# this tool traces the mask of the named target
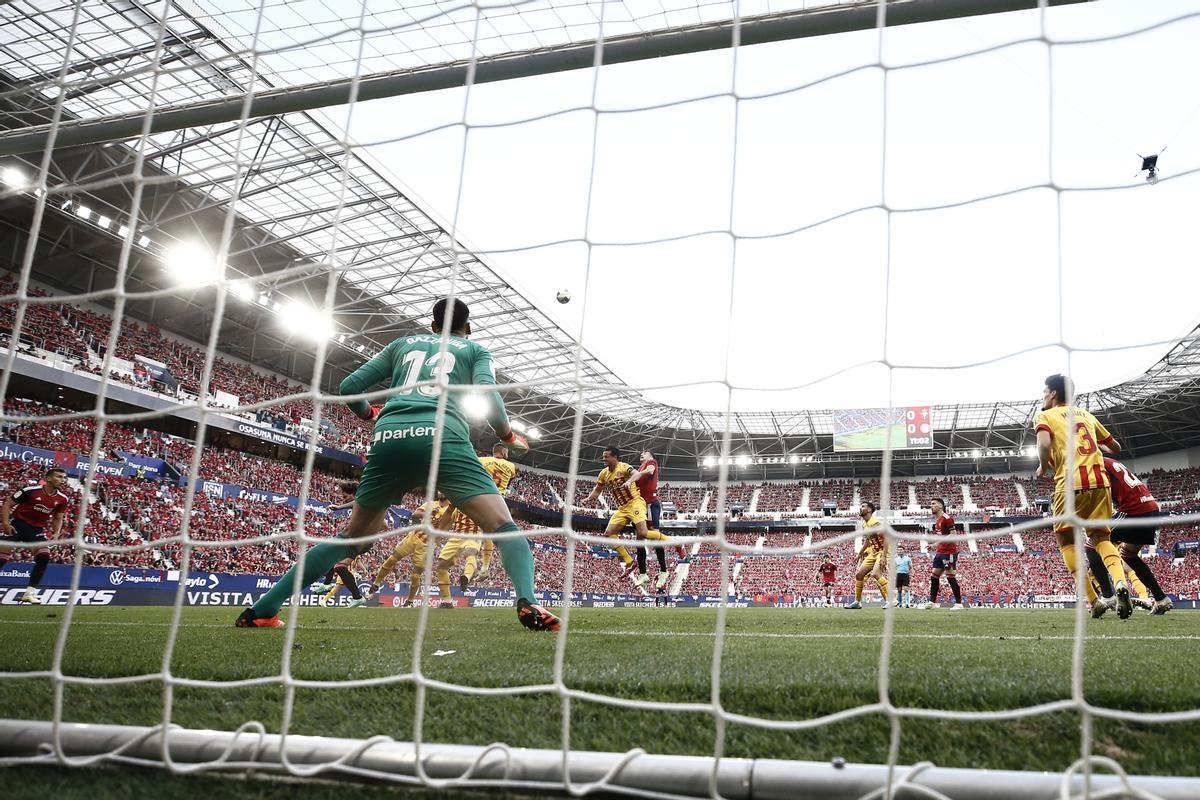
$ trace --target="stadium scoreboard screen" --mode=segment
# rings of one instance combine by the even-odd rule
[[[931,406],[910,406],[891,408],[843,409],[833,411],[834,432],[833,441],[835,451],[859,451],[882,450],[890,445],[891,449],[930,449],[934,446]]]

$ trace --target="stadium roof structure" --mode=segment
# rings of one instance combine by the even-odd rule
[[[0,167],[35,175],[42,155],[27,144],[54,115],[59,75],[65,82],[55,150],[49,163],[47,214],[40,227],[31,276],[60,290],[111,306],[119,283],[126,295],[124,313],[195,341],[206,341],[215,319],[216,292],[211,285],[184,287],[164,269],[175,245],[197,240],[213,245],[230,222],[226,277],[241,277],[249,302],[227,297],[216,341],[217,350],[308,384],[314,375],[316,348],[279,328],[273,312],[291,300],[322,307],[330,290],[337,328],[323,363],[321,385],[327,390],[388,340],[426,327],[431,304],[451,291],[471,304],[476,336],[491,348],[499,365],[511,412],[544,435],[533,464],[565,470],[576,429],[581,433],[580,458],[589,463],[608,442],[633,450],[648,447],[663,457],[666,476],[681,479],[716,477],[702,462],[719,453],[727,426],[735,462],[734,477],[794,477],[879,474],[879,454],[833,453],[831,411],[714,413],[669,406],[644,399],[525,298],[361,148],[350,148],[333,122],[304,107],[232,122],[215,111],[241,111],[243,94],[295,103],[295,88],[323,82],[338,89],[356,70],[359,20],[343,18],[322,3],[267,4],[255,54],[248,48],[258,2],[219,3],[204,1],[45,4],[18,0],[0,7],[0,129]],[[1085,397],[1085,404],[1105,410],[1117,433],[1142,454],[1200,443],[1197,395],[1200,337],[1193,332],[1141,378]],[[470,55],[474,7],[404,9],[389,3],[386,10],[368,10],[359,87],[402,87],[412,76],[448,75]],[[597,3],[529,1],[486,10],[478,39],[479,80],[498,79],[550,57],[548,70],[590,65],[595,49],[581,37],[596,28]],[[1026,469],[1034,401],[936,407],[935,448],[895,455],[895,475]],[[652,29],[711,30],[728,39],[728,3],[701,3],[685,12],[658,10],[605,21],[607,55],[632,58],[683,52],[666,40],[643,35]],[[742,42],[833,32],[874,23],[875,0],[797,4],[794,14],[772,14],[770,25],[792,24],[784,33],[746,21]],[[0,185],[0,244],[11,269],[19,270],[33,216],[34,193],[19,186]],[[1015,1],[906,0],[891,3],[898,22],[1037,6]],[[119,269],[123,230],[135,206],[140,208],[127,265]],[[138,137],[149,97],[159,109],[142,150],[139,181]],[[627,54],[649,38],[660,51]],[[626,7],[603,3],[608,15]]]

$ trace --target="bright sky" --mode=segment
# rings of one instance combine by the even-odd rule
[[[586,109],[517,125],[463,129],[464,89],[364,103],[355,109],[351,133],[360,142],[412,137],[371,147],[370,153],[478,250],[499,252],[483,257],[631,385],[668,404],[724,410],[726,378],[737,387],[736,411],[1009,400],[1038,396],[1044,375],[1071,369],[1081,389],[1109,386],[1138,374],[1164,353],[1164,345],[1071,356],[1053,342],[1081,348],[1129,347],[1179,336],[1196,324],[1199,174],[1147,185],[1135,176],[1139,154],[1169,146],[1160,163],[1164,179],[1200,167],[1199,16],[1129,38],[1053,48],[1053,126],[1045,45],[1035,42],[944,64],[891,71],[886,78],[875,68],[767,99],[733,100],[729,95],[655,110],[640,107],[729,91],[735,80],[730,50],[548,76],[473,87],[465,113],[470,126],[498,125],[579,106]],[[877,33],[863,32],[739,49],[735,87],[742,97],[789,89],[876,60]],[[1039,34],[1039,15],[1029,12],[888,29],[883,60],[896,67]],[[1130,31],[1200,9],[1200,0],[1110,0],[1048,11],[1047,36],[1074,39]],[[877,209],[819,222],[883,200],[894,210],[946,204],[1044,182],[1051,176],[1061,188],[1133,186],[1127,190],[1056,193],[1042,188],[953,209],[889,214]],[[575,299],[564,307],[553,299],[565,287]],[[909,369],[857,364],[884,359]]]

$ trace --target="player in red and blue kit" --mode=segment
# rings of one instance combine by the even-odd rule
[[[34,590],[39,584],[49,563],[50,552],[47,546],[46,527],[53,525],[53,538],[59,538],[69,501],[59,488],[67,479],[67,473],[62,468],[54,467],[47,470],[39,483],[24,487],[5,499],[0,511],[4,535],[0,537],[0,569],[10,560],[14,549],[32,549],[34,566],[31,572],[29,583],[19,602],[40,604]]]
[[[931,579],[930,600],[921,608],[930,609],[938,607],[939,582],[942,574],[946,574],[948,583],[953,593],[955,601],[953,609],[963,609],[961,592],[956,575],[958,544],[952,541],[939,541],[936,546]],[[956,534],[954,518],[946,514],[945,502],[940,498],[934,498],[931,504],[935,519],[933,525],[933,535],[942,537]]]
[[[818,574],[823,585],[825,596],[825,605],[832,608],[832,600],[833,590],[836,578],[837,566],[827,556],[818,569]]]
[[[1151,614],[1162,615],[1173,608],[1172,602],[1162,590],[1150,567],[1140,556],[1141,547],[1155,544],[1158,532],[1160,511],[1159,505],[1148,487],[1120,462],[1105,455],[1104,467],[1109,479],[1110,493],[1116,510],[1115,519],[1138,519],[1142,523],[1134,526],[1113,526],[1111,536],[1112,543],[1119,545],[1119,551],[1123,560],[1154,597],[1154,603],[1148,608]]]
[[[660,466],[649,450],[643,450],[640,455],[641,461],[640,466],[633,472],[633,477],[642,498],[647,504],[650,519],[647,526],[649,531],[660,532],[661,504],[657,492]],[[659,572],[656,581],[656,589],[661,590],[666,587],[668,572],[664,547],[656,547],[655,551],[659,566]],[[638,546],[636,553],[637,563],[640,574],[646,572],[646,557],[645,547]],[[678,558],[682,559],[686,557],[686,551],[682,545],[675,545]],[[651,540],[657,537],[648,536]]]

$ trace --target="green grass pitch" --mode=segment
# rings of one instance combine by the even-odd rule
[[[904,449],[908,446],[905,424],[896,424],[886,427],[882,427],[850,434],[835,435],[834,444],[835,451],[857,451],[886,450],[889,434],[891,439],[890,449]]]
[[[891,658],[891,697],[898,706],[966,710],[1010,709],[1069,697],[1073,612],[974,609],[964,612],[899,610]],[[731,609],[722,659],[721,700],[728,711],[771,719],[806,719],[877,701],[883,611]],[[707,609],[574,610],[567,648],[566,685],[632,700],[709,701],[715,611]],[[1161,617],[1089,621],[1085,654],[1085,693],[1093,704],[1145,712],[1200,709],[1200,682],[1195,680],[1195,655],[1200,649],[1200,613],[1177,612]],[[422,649],[422,671],[436,679],[480,686],[514,686],[550,682],[556,637],[524,631],[511,610],[433,609]],[[945,766],[1061,771],[1079,756],[1079,716],[1066,712],[1006,722],[904,721],[900,750],[901,763],[929,760]],[[320,680],[365,679],[410,671],[418,611],[304,608],[292,655],[295,676]],[[425,720],[426,741],[485,744],[502,739],[513,745],[559,748],[562,704],[554,695],[474,698],[443,691],[429,692]],[[62,667],[70,675],[106,678],[159,672],[171,609],[77,608]],[[171,670],[180,677],[226,680],[278,674],[283,631],[234,629],[236,609],[185,608]],[[711,755],[715,727],[709,715],[618,708],[575,700],[572,704],[571,746],[580,749]],[[378,734],[411,740],[415,691],[405,683],[376,687],[298,690],[292,729],[296,733],[363,738]],[[729,726],[724,747],[728,756],[886,762],[890,725],[884,716],[872,714],[807,732],[781,733],[743,725]],[[1094,724],[1095,752],[1117,758],[1131,773],[1198,775],[1200,723],[1138,724],[1099,719]],[[191,727],[229,729],[257,718],[274,732],[280,728],[283,692],[277,685],[244,689],[176,688],[172,722]],[[66,687],[65,720],[153,726],[162,721],[162,684],[150,679],[136,684]],[[48,669],[63,612],[61,608],[0,608],[0,671]],[[41,787],[58,799],[87,791],[89,800],[111,796],[132,779],[122,770],[69,774],[26,767],[19,770],[29,798]],[[0,705],[6,718],[49,719],[53,691],[48,679],[0,679]],[[244,796],[275,796],[259,782],[250,782]],[[225,778],[172,778],[173,783]],[[316,786],[304,797],[325,797]]]

